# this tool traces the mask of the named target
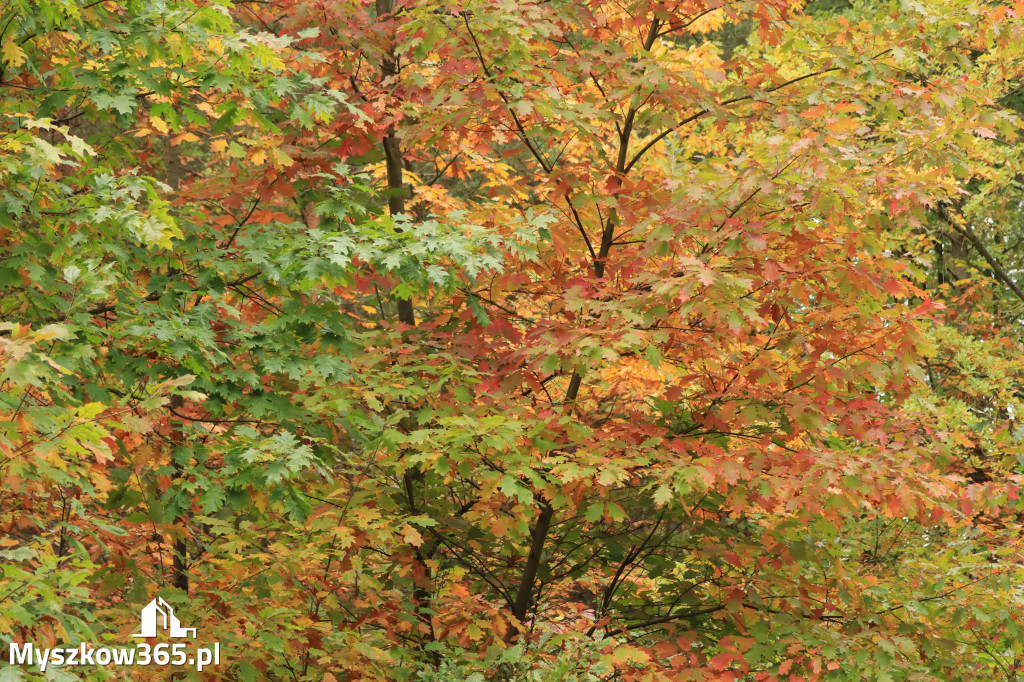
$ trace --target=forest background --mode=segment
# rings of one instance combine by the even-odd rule
[[[183,622],[222,647],[222,665],[180,679],[267,680],[1014,680],[1024,673],[1021,471],[1024,467],[1022,126],[1024,67],[1024,4],[978,0],[792,1],[469,0],[457,3],[335,0],[2,0],[0,16],[0,643],[127,645],[148,600],[163,595]],[[50,669],[48,679],[167,679],[167,670]],[[1,662],[2,681],[43,677]]]

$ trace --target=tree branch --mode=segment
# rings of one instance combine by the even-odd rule
[[[1011,279],[1006,271],[971,228],[966,221],[961,225],[950,215],[944,206],[940,205],[936,212],[939,217],[957,232],[967,238],[983,257],[992,269],[996,279],[1005,283],[1019,299],[1024,303],[1024,291]],[[960,207],[955,205],[956,210],[960,214]]]

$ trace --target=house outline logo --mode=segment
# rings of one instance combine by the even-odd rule
[[[156,597],[141,610],[141,632],[131,635],[134,637],[145,638],[157,636],[158,626],[167,633],[171,638],[196,637],[196,628],[186,628],[182,626],[179,620],[174,614],[173,608],[161,597]],[[162,621],[158,620],[162,616]]]

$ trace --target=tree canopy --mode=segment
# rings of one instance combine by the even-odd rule
[[[221,651],[221,663],[180,679],[261,680],[1012,680],[1024,675],[1024,502],[1024,326],[1024,3],[989,0],[628,0],[468,0],[458,3],[393,0],[0,0],[0,645],[128,645],[143,606],[159,594]],[[166,667],[21,669],[3,663],[0,679],[169,679]]]

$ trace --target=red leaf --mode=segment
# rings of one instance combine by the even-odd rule
[[[710,660],[709,664],[712,669],[718,671],[722,671],[726,669],[734,658],[734,654],[728,652],[724,652],[717,655]]]
[[[889,278],[885,281],[884,288],[890,294],[894,296],[901,296],[905,295],[906,291],[902,283],[896,279]]]

